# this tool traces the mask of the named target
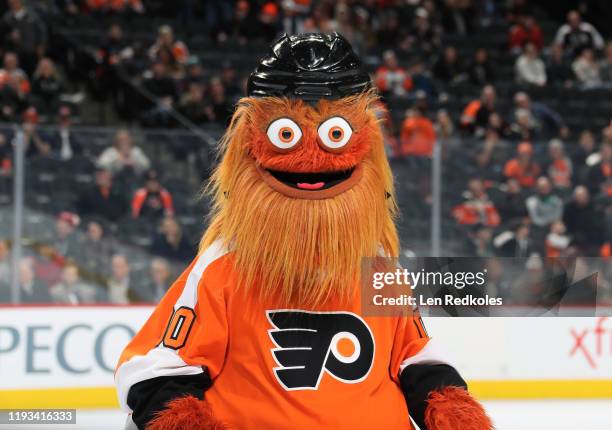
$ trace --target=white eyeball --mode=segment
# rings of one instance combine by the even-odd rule
[[[339,149],[346,145],[350,139],[352,134],[352,129],[349,123],[343,117],[332,117],[323,122],[318,129],[318,134],[321,141],[328,149]]]
[[[266,132],[269,140],[276,147],[280,149],[289,149],[293,147],[298,143],[302,136],[302,132],[299,126],[292,120],[288,118],[280,118],[271,122]]]

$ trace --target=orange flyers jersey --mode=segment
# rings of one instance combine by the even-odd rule
[[[197,375],[207,370],[214,384],[204,395],[216,417],[235,429],[388,429],[411,429],[405,398],[399,386],[399,373],[410,364],[443,362],[426,333],[418,316],[402,317],[366,317],[359,314],[361,304],[357,299],[353,306],[336,307],[330,302],[320,309],[279,309],[236,289],[237,280],[232,254],[215,243],[198,257],[175,282],[144,326],[123,352],[115,376],[121,405],[128,412],[127,398],[130,388],[139,382],[162,376]]]

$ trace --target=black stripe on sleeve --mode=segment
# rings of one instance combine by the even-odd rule
[[[430,392],[447,386],[453,386],[465,388],[467,389],[467,385],[456,370],[452,366],[444,364],[413,364],[406,367],[402,372],[400,376],[401,387],[408,406],[411,417],[422,430],[427,430],[424,421],[425,410],[427,406],[427,399]]]
[[[153,417],[157,412],[163,410],[166,403],[176,398],[188,395],[191,395],[199,399],[203,399],[204,392],[213,384],[206,369],[203,373],[195,375],[162,376],[142,381],[132,386],[129,391],[127,401],[128,406],[133,410],[132,419],[139,429],[144,429],[146,425]]]

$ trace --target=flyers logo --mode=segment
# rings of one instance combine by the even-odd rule
[[[316,390],[325,372],[340,381],[347,383],[357,383],[363,381],[370,372],[373,362],[375,348],[374,339],[371,331],[364,320],[355,314],[348,312],[313,312],[294,310],[273,310],[267,312],[268,320],[273,328],[267,331],[276,347],[271,350],[274,359],[278,365],[273,370],[278,381],[287,390]]]

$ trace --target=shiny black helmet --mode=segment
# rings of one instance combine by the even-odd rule
[[[328,34],[313,33],[292,36],[284,35],[273,44],[269,53],[262,58],[258,66],[248,79],[247,92],[251,97],[282,96],[312,101],[323,99],[336,99],[360,93],[371,87],[370,78],[347,40],[338,33]]]

